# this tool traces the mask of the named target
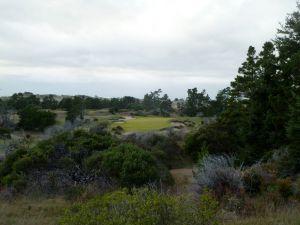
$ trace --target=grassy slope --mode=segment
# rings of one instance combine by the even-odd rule
[[[147,117],[137,117],[127,121],[123,123],[115,123],[114,126],[116,126],[118,125],[122,127],[126,131],[124,132],[141,131],[146,131],[157,130],[171,126],[170,118],[162,117],[154,117],[151,116]]]

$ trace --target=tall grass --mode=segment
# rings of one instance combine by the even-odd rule
[[[24,197],[9,201],[0,200],[0,225],[54,225],[58,224],[65,211],[72,203],[66,201],[60,198],[49,199],[41,198],[29,198]],[[274,211],[273,209],[266,213],[249,217],[241,216],[222,215],[220,225],[300,225],[300,207],[288,207],[288,206]]]
[[[51,199],[47,199],[43,198],[43,199],[38,198],[32,199],[24,197],[22,198],[18,198],[12,201],[0,200],[0,225],[56,225],[63,214],[67,206],[70,204],[64,200],[60,198]]]
[[[263,215],[258,215],[250,217],[246,217],[244,218],[238,217],[231,219],[226,220],[221,224],[224,225],[299,225],[300,223],[300,208],[298,207],[285,207],[287,208],[282,208],[275,211],[273,211]]]

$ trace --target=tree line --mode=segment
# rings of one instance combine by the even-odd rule
[[[283,176],[291,175],[300,172],[300,69],[300,6],[298,3],[298,10],[288,16],[285,23],[278,29],[277,34],[273,40],[266,42],[263,46],[261,51],[257,52],[253,46],[249,47],[246,59],[239,69],[237,75],[229,87],[220,92],[217,98],[223,103],[219,105],[219,115],[216,123],[201,128],[189,136],[186,145],[189,152],[196,158],[199,152],[207,151],[213,154],[225,153],[237,155],[240,161],[247,164],[252,164],[262,160],[269,160],[276,151],[281,158],[283,165],[281,171]],[[198,103],[191,103],[194,105]]]
[[[5,127],[12,127],[13,124],[8,119],[9,112],[17,112],[20,118],[19,126],[26,129],[31,130],[35,129],[42,130],[46,127],[55,123],[55,115],[51,110],[65,110],[67,113],[66,120],[73,122],[77,119],[83,120],[86,110],[92,110],[109,109],[109,112],[113,114],[123,110],[137,112],[143,112],[142,115],[152,115],[169,116],[173,113],[176,114],[191,116],[213,116],[219,114],[224,108],[224,99],[227,92],[223,90],[219,92],[215,100],[211,99],[205,90],[198,93],[197,87],[187,91],[188,97],[185,99],[175,99],[173,102],[166,93],[163,93],[161,89],[156,90],[149,93],[145,94],[143,99],[139,99],[131,96],[126,96],[119,98],[102,98],[79,95],[75,96],[63,97],[60,101],[58,96],[52,95],[48,95],[41,97],[30,92],[22,93],[16,93],[6,99],[0,99],[0,126]]]

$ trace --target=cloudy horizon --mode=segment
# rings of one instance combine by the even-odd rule
[[[141,97],[146,93],[160,88],[171,97],[185,97],[188,88],[206,89],[210,96],[215,96],[218,90],[227,87],[236,75],[239,66],[245,60],[248,47],[253,44],[259,51],[263,43],[275,37],[279,23],[283,23],[287,14],[296,10],[296,0],[213,0],[185,0],[130,0],[124,1],[102,0],[53,0],[45,1],[29,0],[25,1],[9,0],[0,0],[0,96],[10,95],[16,92],[30,91],[39,94],[66,94],[71,95],[80,94],[105,97],[119,97],[127,95]]]

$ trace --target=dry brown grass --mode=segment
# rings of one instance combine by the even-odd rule
[[[300,207],[286,207],[288,208],[283,208],[263,215],[248,217],[243,218],[239,217],[234,218],[227,220],[220,224],[225,225],[299,225],[300,223]]]
[[[66,207],[70,204],[64,200],[60,198],[50,199],[31,199],[23,197],[24,198],[19,198],[12,201],[6,201],[0,200],[0,225],[53,225],[58,224],[59,219],[63,214]]]
[[[6,201],[0,200],[0,225],[53,225],[58,224],[61,217],[64,213],[65,208],[72,204],[61,198],[48,199],[42,198],[29,198],[23,197],[10,201]],[[220,225],[300,225],[300,207],[286,207],[276,211],[273,211],[260,215],[248,217],[232,216],[225,215],[221,216],[221,221]],[[190,171],[185,170],[179,170],[173,171],[179,176],[187,177],[188,180],[190,176]]]
[[[170,170],[170,172],[174,180],[175,184],[173,188],[174,191],[179,194],[182,193],[196,193],[197,189],[197,185],[193,177],[193,172],[192,168],[184,168],[180,169],[174,169]]]

